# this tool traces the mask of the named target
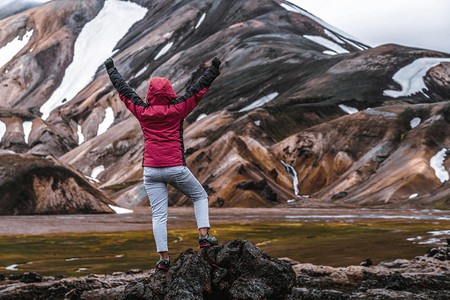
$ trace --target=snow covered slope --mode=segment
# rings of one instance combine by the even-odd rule
[[[96,71],[102,64],[105,59],[111,56],[117,43],[128,31],[133,24],[143,18],[147,12],[147,9],[131,2],[125,2],[118,0],[106,0],[102,9],[97,16],[83,27],[75,43],[73,60],[66,70],[64,77],[60,86],[54,92],[50,98],[40,109],[43,114],[43,119],[47,118],[52,110],[66,102],[71,100],[76,94],[92,81]]]
[[[220,75],[184,123],[184,146],[187,164],[207,190],[211,206],[266,207],[281,205],[304,206],[335,206],[344,205],[389,207],[450,207],[448,182],[436,177],[450,171],[450,155],[441,149],[449,149],[450,100],[450,56],[432,51],[389,45],[371,48],[301,8],[283,0],[243,0],[161,1],[121,1],[117,0],[71,1],[54,0],[17,15],[1,20],[0,49],[12,41],[24,43],[14,48],[13,55],[0,69],[0,118],[1,150],[55,157],[77,170],[118,204],[138,205],[147,201],[142,182],[143,137],[139,123],[125,107],[112,86],[103,66],[103,60],[112,54],[118,69],[138,95],[144,98],[151,77],[166,77],[172,82],[176,92],[181,95],[204,71],[217,54],[223,61]],[[170,189],[170,205],[191,205],[187,198]],[[28,42],[21,40],[28,32],[31,36]]]

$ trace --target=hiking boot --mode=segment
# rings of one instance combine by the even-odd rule
[[[168,270],[170,266],[170,260],[168,259],[160,259],[156,264],[157,269]]]
[[[202,248],[213,246],[218,244],[217,238],[213,237],[208,234],[206,235],[208,236],[201,238],[199,238],[199,247]]]

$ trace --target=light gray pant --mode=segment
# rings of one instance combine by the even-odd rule
[[[194,210],[198,228],[210,228],[208,210],[208,196],[202,185],[198,181],[186,166],[176,166],[172,167],[161,167],[157,168],[149,167],[144,167],[144,184],[149,198],[152,211],[152,218],[153,232],[158,252],[168,251],[167,240],[168,195],[167,188],[167,183],[173,186],[178,190],[186,195],[194,204]]]

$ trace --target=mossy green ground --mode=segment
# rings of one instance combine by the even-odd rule
[[[210,233],[219,238],[220,243],[236,238],[249,239],[273,257],[288,257],[303,263],[310,263],[337,266],[357,265],[366,258],[371,258],[375,263],[402,258],[410,259],[418,255],[423,255],[430,246],[414,244],[406,239],[421,236],[431,236],[427,232],[433,230],[450,230],[450,224],[422,223],[401,223],[393,222],[361,223],[289,223],[241,225],[231,224],[221,225]],[[68,276],[83,276],[90,273],[103,274],[110,274],[117,271],[127,271],[131,269],[152,269],[158,257],[151,231],[132,231],[126,232],[73,234],[59,234],[32,236],[12,236],[0,237],[0,274],[7,275],[33,271],[45,276],[63,275]],[[169,230],[169,246],[173,260],[182,252],[189,248],[198,249],[197,235],[194,230]],[[18,263],[18,271],[5,270],[5,267]]]

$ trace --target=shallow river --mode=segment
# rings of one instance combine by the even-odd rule
[[[241,238],[250,240],[274,257],[288,257],[303,263],[310,263],[337,266],[357,265],[368,257],[375,263],[398,258],[410,259],[418,255],[422,255],[431,247],[446,244],[446,239],[450,237],[450,212],[434,210],[384,210],[362,209],[296,209],[292,208],[260,209],[235,209],[211,209],[211,234],[218,237],[220,244],[231,239]],[[148,208],[138,208],[134,214],[114,215],[64,215],[42,216],[0,216],[0,274],[6,275],[31,271],[46,275],[80,276],[92,273],[110,273],[135,269],[151,269],[157,259],[151,228],[150,212]],[[185,249],[198,247],[192,208],[170,208],[169,213],[169,246],[173,260]]]

